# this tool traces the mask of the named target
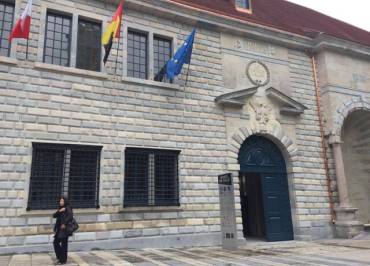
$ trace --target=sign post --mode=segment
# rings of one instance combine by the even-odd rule
[[[238,236],[237,238],[236,222],[235,207],[234,188],[232,174],[228,172],[227,174],[219,175],[218,178],[219,189],[220,205],[221,228],[222,238],[222,248],[230,250],[236,250],[238,246],[237,244]]]

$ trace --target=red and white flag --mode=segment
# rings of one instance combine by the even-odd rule
[[[28,39],[29,37],[30,28],[31,20],[32,4],[32,0],[28,0],[27,4],[24,10],[21,15],[21,16],[16,23],[15,27],[13,28],[11,33],[9,37],[9,42],[10,42],[15,38],[19,38]]]

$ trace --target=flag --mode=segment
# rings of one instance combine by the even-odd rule
[[[120,38],[120,32],[123,10],[123,3],[122,0],[112,18],[112,20],[108,26],[102,38],[102,44],[104,47],[105,51],[105,55],[103,60],[104,64],[105,64],[108,58],[110,51],[112,47],[114,37],[115,38]]]
[[[157,81],[162,81],[165,76],[170,80],[171,80],[176,76],[180,74],[183,66],[185,64],[190,64],[192,53],[195,36],[196,31],[194,28],[191,33],[187,38],[183,44],[176,52],[173,58],[168,61],[157,74],[154,79]]]
[[[29,39],[30,26],[31,22],[32,2],[32,0],[28,0],[27,4],[19,19],[18,19],[14,28],[13,28],[9,37],[9,42],[11,42],[13,38],[18,38]]]

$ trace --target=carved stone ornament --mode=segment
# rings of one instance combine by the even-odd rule
[[[274,102],[278,104],[279,108],[281,114],[286,115],[297,116],[302,114],[307,108],[302,104],[291,98],[278,90],[271,87],[265,90],[265,95],[269,98]],[[227,106],[237,107],[241,108],[246,105],[248,99],[253,98],[253,96],[257,94],[259,86],[255,86],[250,88],[231,92],[220,95],[215,98],[216,103]],[[256,104],[253,110],[256,110],[258,106]]]
[[[270,74],[268,69],[266,65],[259,61],[252,61],[252,62],[248,64],[246,71],[247,76],[251,82],[255,85],[259,86],[263,86],[269,83],[270,79]]]
[[[271,106],[266,103],[256,101],[255,103],[249,102],[249,103],[255,113],[255,117],[256,121],[264,125],[267,125],[272,118],[271,116],[272,114],[272,110]]]

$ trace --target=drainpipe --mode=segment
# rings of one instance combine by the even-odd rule
[[[327,148],[325,141],[323,118],[321,110],[321,99],[320,86],[318,81],[317,68],[316,61],[314,53],[308,50],[305,50],[306,54],[310,57],[313,71],[313,75],[315,88],[316,100],[317,106],[317,110],[319,121],[320,130],[322,145],[322,151],[326,176],[326,180],[329,198],[329,202],[331,215],[331,222],[335,225],[336,217],[334,210],[334,207],[333,194],[331,190],[331,181],[329,171],[328,153]]]

